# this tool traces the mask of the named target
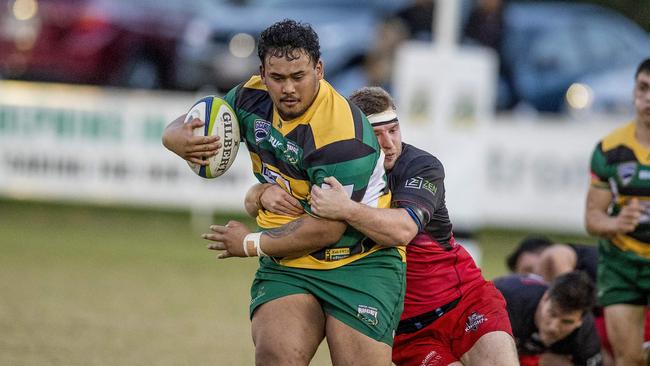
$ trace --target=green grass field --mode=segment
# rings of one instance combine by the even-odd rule
[[[0,201],[0,365],[253,365],[253,351],[247,310],[250,284],[258,262],[253,259],[215,260],[215,253],[207,250],[199,236],[203,230],[195,226],[188,213],[6,201]],[[477,234],[483,255],[482,267],[486,277],[491,278],[505,273],[504,257],[526,233],[488,229]],[[312,365],[329,365],[329,358],[326,347],[322,345]],[[594,241],[578,236],[552,234],[556,240]],[[226,218],[216,218],[214,222],[225,222]]]

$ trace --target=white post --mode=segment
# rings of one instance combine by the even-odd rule
[[[435,29],[435,40],[438,47],[448,49],[456,47],[459,38],[460,28],[460,12],[461,0],[436,0],[432,29]]]

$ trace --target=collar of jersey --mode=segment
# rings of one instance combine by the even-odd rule
[[[637,122],[631,122],[629,127],[628,125],[624,133],[628,135],[626,139],[628,141],[630,141],[630,147],[633,151],[637,159],[641,164],[646,165],[650,165],[650,148],[644,146],[640,144],[635,136],[635,134],[637,127]]]

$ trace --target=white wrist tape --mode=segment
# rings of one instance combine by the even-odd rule
[[[269,256],[263,252],[260,246],[260,240],[262,232],[256,232],[254,233],[250,233],[245,236],[243,243],[244,251],[247,256],[256,255],[260,257],[265,256]],[[252,243],[255,249],[256,253],[249,254],[248,247],[249,249],[249,243]]]
[[[248,249],[249,245],[249,238],[250,234],[249,234],[247,235],[246,235],[242,243],[244,252],[247,257],[250,257],[250,254]]]
[[[258,258],[259,257],[267,257],[268,255],[262,251],[261,246],[261,234],[263,233],[259,232],[257,236],[254,243]]]

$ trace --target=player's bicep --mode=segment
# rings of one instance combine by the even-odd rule
[[[405,221],[410,225],[408,226],[415,225],[409,228],[413,228],[418,232],[423,231],[426,224],[430,221],[431,217],[429,210],[420,203],[409,201],[402,200],[398,201],[391,201],[391,208],[400,209],[403,213],[402,217],[409,218]]]
[[[613,199],[613,195],[611,191],[607,189],[591,185],[588,190],[586,202],[586,210],[588,214],[591,212],[602,212],[606,213]]]
[[[426,223],[426,214],[420,209],[416,207],[405,207],[398,210],[400,219],[399,221],[410,234],[414,237],[418,232],[423,231]]]

